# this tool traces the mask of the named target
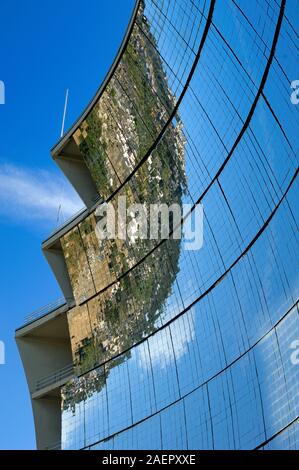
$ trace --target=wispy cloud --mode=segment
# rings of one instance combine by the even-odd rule
[[[62,222],[85,206],[77,194],[65,179],[57,173],[43,170],[6,165],[0,165],[0,214],[5,217],[18,222],[34,220],[53,224]]]
[[[195,312],[193,308],[189,310],[189,322],[187,330],[184,324],[184,318],[182,317],[178,319],[171,324],[171,332],[173,344],[174,344],[175,356],[167,329],[161,330],[158,334],[160,335],[159,346],[151,348],[150,356],[149,356],[146,348],[140,348],[136,350],[138,364],[144,369],[148,370],[152,367],[160,369],[165,369],[173,364],[175,359],[178,361],[188,352],[188,345],[194,341],[196,328],[195,321]]]

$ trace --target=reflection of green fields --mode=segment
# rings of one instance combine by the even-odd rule
[[[82,374],[127,349],[154,331],[165,312],[167,298],[171,295],[173,284],[179,269],[180,240],[168,240],[135,269],[116,282],[120,275],[132,267],[150,251],[158,241],[141,239],[136,241],[108,240],[98,243],[94,230],[96,219],[92,214],[88,219],[63,237],[62,244],[73,289],[77,301],[93,296],[92,300],[70,312],[68,317],[74,361],[78,372]],[[104,93],[82,126],[78,138],[81,151],[101,195],[105,199],[116,189],[147,151],[162,128],[175,104],[175,100],[169,88],[163,66],[147,21],[144,17],[142,4],[138,17],[138,21],[151,42],[147,41],[145,35],[135,26],[126,50],[114,76]],[[120,194],[127,197],[128,205],[134,203],[152,203],[181,204],[186,185],[184,154],[185,141],[180,120],[177,115],[175,124],[170,124],[162,140],[150,157],[122,189]],[[105,375],[102,370],[95,370],[66,385],[63,390],[63,408],[68,409],[103,387],[110,369],[131,356],[129,351],[105,366]],[[95,295],[111,283],[115,283],[101,294]]]
[[[149,25],[143,14],[144,9],[143,4],[139,11],[137,22],[132,31],[130,39],[118,67],[103,94],[77,132],[77,142],[86,163],[97,186],[99,192],[103,199],[107,198],[131,172],[153,143],[167,121],[176,101],[167,84],[167,80],[160,57],[157,52],[155,39],[151,33]]]

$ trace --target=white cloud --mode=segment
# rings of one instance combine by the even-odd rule
[[[164,329],[157,333],[153,338],[158,338],[158,342],[155,347],[150,347],[150,358],[146,348],[137,348],[137,360],[142,369],[150,369],[150,367],[164,369],[173,364],[174,358],[172,347],[167,330]],[[189,319],[188,328],[186,329],[184,322],[185,315],[171,323],[171,333],[175,351],[175,357],[177,361],[183,357],[188,351],[188,344],[195,340],[195,313],[192,307],[186,315],[189,315]]]
[[[63,176],[61,176],[57,173],[38,169],[17,167],[13,165],[0,165],[0,214],[17,222],[37,220],[52,224],[61,223],[85,206],[77,194]]]

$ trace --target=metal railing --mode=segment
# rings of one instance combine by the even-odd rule
[[[62,306],[66,304],[66,299],[62,297],[36,310],[30,314],[25,317],[23,326],[24,326],[48,314]]]
[[[56,371],[41,379],[37,380],[35,390],[36,388],[36,392],[41,390],[49,386],[62,381],[63,380],[67,381],[67,379],[72,377],[74,374],[74,368],[73,364],[70,364]]]
[[[73,222],[83,214],[85,213],[89,213],[90,209],[85,206],[76,212],[71,216],[64,221],[57,225],[50,233],[47,238],[44,242],[45,242],[58,233],[66,227]],[[100,202],[104,202],[100,196],[96,195],[93,199],[94,206]]]
[[[82,207],[82,208],[69,217],[64,221],[60,223],[53,229],[52,230],[47,238],[47,239],[51,238],[54,234],[60,231],[65,227],[71,223],[71,222],[77,218],[87,210],[86,207]]]

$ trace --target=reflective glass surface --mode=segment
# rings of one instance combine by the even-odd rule
[[[122,195],[130,203],[189,204],[189,214],[182,224],[185,235],[182,240],[145,239],[98,240],[96,236],[97,212],[91,214],[60,239],[77,305],[67,313],[74,361],[78,376],[62,389],[62,447],[66,449],[90,448],[105,449],[209,449],[298,448],[299,366],[292,358],[293,345],[299,340],[298,296],[299,286],[298,261],[298,106],[292,104],[290,82],[296,79],[299,45],[297,1],[256,0],[174,1],[145,0],[141,1],[122,57],[104,91],[85,120],[75,132],[74,138],[102,198],[117,208]],[[198,203],[203,205],[203,246],[196,250],[189,250],[186,229]]]

